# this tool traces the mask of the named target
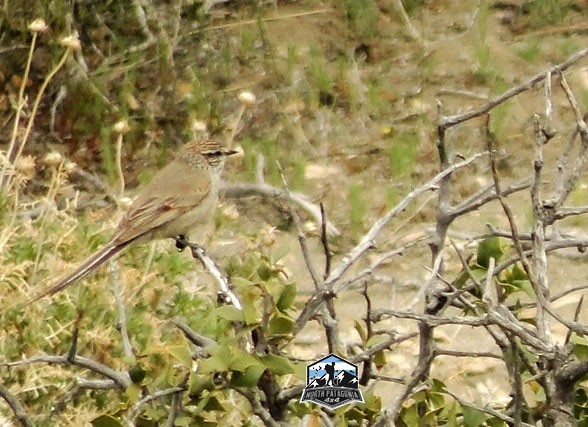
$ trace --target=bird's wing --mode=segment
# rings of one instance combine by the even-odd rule
[[[172,162],[158,172],[152,180],[139,195],[119,225],[119,231],[113,239],[117,242],[125,242],[133,240],[179,217],[200,204],[209,194],[211,187],[211,180],[208,172],[177,162]]]

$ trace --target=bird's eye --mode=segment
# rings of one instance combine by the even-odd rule
[[[206,153],[207,156],[212,157],[219,157],[223,155],[223,152],[219,150],[215,151],[210,151]]]

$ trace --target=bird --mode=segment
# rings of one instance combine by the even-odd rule
[[[53,286],[30,299],[25,306],[43,298],[57,293],[85,277],[102,264],[120,252],[132,243],[145,243],[153,240],[166,238],[183,239],[191,231],[210,222],[218,201],[218,193],[221,173],[223,169],[226,157],[236,153],[237,151],[224,148],[222,144],[213,140],[202,140],[187,143],[181,147],[173,160],[155,174],[153,178],[139,194],[119,223],[111,239],[101,248],[89,256],[73,271],[57,281]]]

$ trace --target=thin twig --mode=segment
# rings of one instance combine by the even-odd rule
[[[143,406],[151,402],[160,398],[179,393],[183,392],[187,389],[186,385],[182,385],[154,392],[145,396],[134,404],[127,415],[127,421],[129,426],[135,426],[135,421],[139,413]]]
[[[321,219],[322,217],[321,224],[321,242],[323,247],[323,251],[325,256],[325,269],[324,276],[325,280],[329,275],[331,270],[331,262],[332,256],[330,251],[328,238],[327,227],[328,223],[323,202],[320,203]]]
[[[93,360],[77,355],[71,359],[66,356],[40,355],[11,362],[0,363],[0,366],[12,367],[19,366],[23,366],[38,363],[43,363],[67,365],[71,364],[88,369],[94,372],[104,376],[110,379],[116,383],[118,387],[124,390],[132,383],[128,373],[116,371],[111,368]]]
[[[259,417],[266,427],[280,427],[280,424],[275,421],[268,410],[262,405],[260,401],[259,394],[254,390],[235,387],[234,389],[240,394],[246,398],[250,404],[253,413]]]
[[[212,258],[209,257],[201,246],[188,241],[184,238],[176,238],[176,244],[180,247],[189,247],[194,258],[200,260],[206,269],[213,277],[219,285],[222,293],[226,295],[234,307],[240,310],[242,309],[242,305],[237,296],[234,292],[226,276],[220,269]]]
[[[0,398],[4,399],[10,407],[16,418],[21,424],[24,427],[33,427],[34,425],[31,419],[23,406],[19,400],[6,388],[0,383]]]
[[[122,295],[122,290],[120,272],[115,263],[116,261],[110,260],[108,271],[111,278],[112,290],[117,308],[118,316],[118,321],[115,328],[119,331],[122,340],[123,354],[128,358],[134,358],[134,352],[128,332],[126,313],[126,307]]]
[[[405,210],[408,205],[415,199],[422,194],[426,192],[437,188],[437,184],[448,175],[452,173],[456,170],[467,166],[486,154],[486,152],[476,154],[465,160],[454,164],[439,173],[429,181],[411,192],[384,216],[374,223],[374,224],[361,240],[342,260],[326,279],[326,290],[324,291],[315,293],[306,303],[296,321],[294,332],[295,334],[303,328],[306,323],[310,320],[316,311],[328,298],[332,298],[335,294],[334,289],[335,284],[348,269],[368,250],[373,247],[376,237],[380,234],[382,230],[392,219]]]

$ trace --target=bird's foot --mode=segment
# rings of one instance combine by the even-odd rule
[[[189,243],[186,239],[186,236],[184,235],[180,235],[174,238],[177,245],[176,246],[181,253],[186,247],[187,247]]]

